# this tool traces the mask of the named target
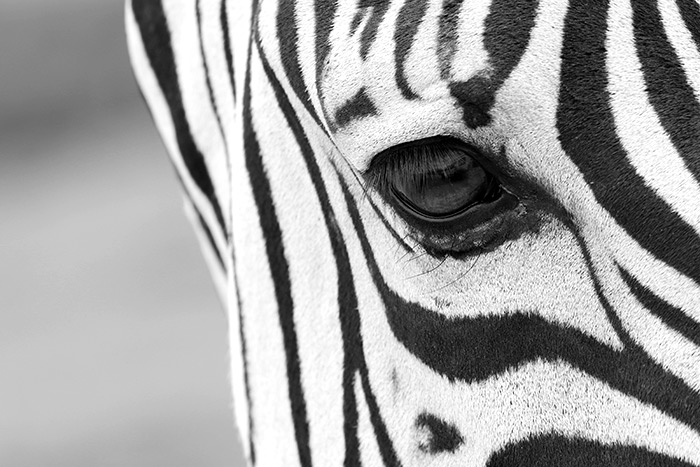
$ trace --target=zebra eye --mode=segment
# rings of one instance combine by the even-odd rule
[[[415,171],[403,177],[398,177],[391,185],[391,195],[410,213],[423,219],[435,222],[448,221],[460,216],[474,206],[494,200],[499,194],[499,183],[466,152],[453,150],[445,153],[444,157],[427,166],[418,164]]]
[[[479,155],[476,150],[458,141],[445,138],[432,138],[395,147],[379,155],[373,162],[368,173],[374,186],[399,209],[412,218],[432,224],[450,222],[460,218],[476,206],[494,201],[501,195],[501,188],[496,178],[476,161]]]

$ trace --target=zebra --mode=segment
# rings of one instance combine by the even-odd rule
[[[235,418],[250,466],[700,466],[700,4],[695,0],[127,0],[126,25],[130,55],[137,80],[183,186],[185,205],[227,311]]]

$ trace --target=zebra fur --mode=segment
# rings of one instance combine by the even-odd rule
[[[513,0],[250,0],[130,0],[126,6],[127,30],[134,71],[183,185],[188,209],[228,312],[231,356],[231,378],[237,423],[250,465],[349,466],[700,465],[700,38],[700,5],[694,0],[519,1]],[[437,239],[406,221],[370,182],[376,156],[402,144],[438,136],[451,137],[479,149],[485,163],[517,197],[517,206],[502,217],[450,238]],[[471,245],[466,254],[434,252],[446,242]]]

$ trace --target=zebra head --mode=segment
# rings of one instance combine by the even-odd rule
[[[233,389],[238,426],[251,465],[350,466],[483,466],[518,465],[613,466],[700,465],[700,6],[696,0],[603,0],[596,2],[549,0],[262,0],[258,1],[132,0],[127,3],[127,26],[134,70],[185,188],[187,205],[229,314]]]

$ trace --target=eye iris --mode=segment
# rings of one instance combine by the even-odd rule
[[[487,172],[470,157],[463,154],[443,162],[442,166],[410,175],[401,180],[396,180],[393,185],[394,195],[404,204],[421,214],[431,217],[450,217],[484,200],[491,190],[491,178]]]

